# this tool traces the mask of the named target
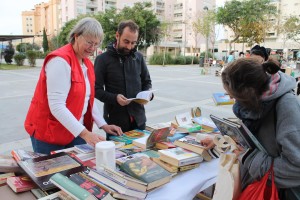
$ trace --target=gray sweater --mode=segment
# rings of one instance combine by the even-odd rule
[[[243,161],[241,165],[242,186],[243,188],[254,181],[261,178],[269,169],[273,160],[274,166],[275,183],[278,188],[300,188],[300,105],[299,98],[290,91],[296,87],[296,83],[294,78],[283,73],[279,72],[280,76],[280,80],[277,91],[271,95],[263,99],[263,102],[267,103],[272,102],[270,110],[266,110],[267,114],[262,114],[263,118],[259,118],[254,123],[260,123],[259,128],[255,135],[268,152],[267,154],[256,149],[249,154]]]

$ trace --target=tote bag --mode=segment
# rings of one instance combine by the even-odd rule
[[[264,175],[262,179],[251,184],[246,187],[239,197],[239,200],[279,200],[277,189],[275,184],[274,179],[273,165],[272,165],[268,172]],[[270,174],[272,179],[271,184],[271,186],[268,186],[267,183]]]
[[[213,198],[213,200],[236,200],[238,197],[240,193],[241,189],[240,184],[241,186],[240,179],[239,162],[237,159],[236,154],[227,153],[229,154],[222,153],[220,158],[219,169],[214,193]]]

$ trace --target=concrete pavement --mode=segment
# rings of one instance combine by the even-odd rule
[[[224,106],[215,106],[211,97],[213,92],[225,91],[223,90],[220,78],[214,76],[215,69],[211,69],[212,73],[207,75],[201,75],[199,65],[190,66],[148,66],[153,83],[153,89],[156,90],[154,100],[146,105],[147,121],[148,124],[170,121],[174,119],[175,115],[185,112],[190,111],[191,107],[199,106],[202,110],[202,114],[207,117],[211,114],[223,117],[233,116],[231,109],[232,105]],[[30,69],[18,70],[0,70],[0,147],[0,154],[9,154],[12,149],[19,149],[19,148],[31,150],[31,146],[30,139],[23,127],[24,120],[39,76],[42,62],[39,62],[38,67]],[[102,111],[102,103],[97,101],[98,108]],[[102,135],[103,133],[95,127],[94,130]]]

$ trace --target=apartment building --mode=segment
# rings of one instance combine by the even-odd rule
[[[152,3],[152,8],[151,8],[161,22],[166,22],[170,24],[169,36],[162,40],[160,44],[149,48],[147,54],[152,54],[155,52],[162,52],[165,48],[169,52],[178,53],[186,55],[190,55],[204,51],[205,51],[205,38],[198,34],[196,37],[192,29],[192,24],[201,12],[205,12],[204,8],[209,9],[215,9],[215,0],[75,0],[49,0],[49,2],[35,5],[33,11],[22,11],[23,29],[23,34],[30,34],[41,35],[44,27],[47,29],[47,35],[57,35],[62,26],[67,22],[82,14],[102,12],[113,7],[120,10],[127,6],[132,7],[134,3],[147,1]],[[211,48],[212,44],[209,44],[209,48]]]
[[[276,50],[283,51],[287,57],[287,55],[297,51],[300,47],[299,44],[289,40],[286,40],[283,34],[280,33],[277,28],[273,28],[266,33],[265,40],[260,45]],[[276,6],[277,10],[277,16],[269,19],[270,22],[276,25],[282,24],[287,18],[291,16],[295,16],[300,17],[300,0],[272,0],[271,3]],[[226,40],[231,39],[233,34],[229,29],[225,27],[224,41],[220,42],[218,46],[219,52],[224,52],[228,54],[229,46]],[[243,51],[251,49],[251,47],[249,47],[244,44],[235,43],[232,47],[237,52]]]
[[[50,0],[47,3],[43,2],[33,6],[35,8],[30,11],[23,11],[22,14],[22,26],[23,34],[26,35],[37,35],[34,39],[36,43],[41,43],[42,39],[43,30],[45,27],[47,35],[57,35],[58,32],[62,25],[60,20],[61,16],[60,5],[60,0]],[[26,39],[29,40],[24,42],[29,42],[30,39]]]

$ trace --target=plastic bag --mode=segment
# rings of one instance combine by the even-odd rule
[[[251,184],[246,187],[239,197],[239,200],[279,200],[278,193],[274,180],[274,178],[273,165],[272,165],[268,172],[264,175],[262,179]],[[267,183],[269,175],[271,175],[272,182],[270,187],[269,185],[268,187]]]

